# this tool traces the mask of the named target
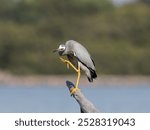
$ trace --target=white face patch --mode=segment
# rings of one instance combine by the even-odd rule
[[[61,51],[64,51],[65,49],[65,45],[63,45],[61,44],[58,49]]]

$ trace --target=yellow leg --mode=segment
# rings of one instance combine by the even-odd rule
[[[78,87],[79,82],[80,78],[80,63],[78,61],[78,69],[69,61],[64,59],[60,57],[60,60],[65,63],[67,64],[67,68],[69,68],[69,65],[76,71],[78,75],[76,83],[75,88],[72,89],[70,93],[71,93],[71,95],[78,90],[79,90]]]
[[[72,96],[76,91],[78,91],[79,90],[78,85],[79,85],[80,75],[80,63],[78,61],[78,68],[77,73],[78,75],[76,83],[75,88],[72,89],[70,93],[71,93]]]

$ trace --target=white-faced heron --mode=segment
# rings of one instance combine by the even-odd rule
[[[59,52],[57,53],[61,56],[67,56],[68,60],[66,60],[60,57],[60,60],[65,63],[66,63],[68,68],[69,68],[69,64],[78,74],[78,76],[75,87],[72,91],[71,94],[73,94],[77,89],[78,91],[78,87],[80,76],[80,69],[84,71],[89,81],[89,82],[93,82],[93,78],[94,80],[97,76],[96,71],[95,64],[87,50],[84,46],[77,42],[73,40],[70,40],[68,41],[64,44],[59,45],[59,48],[53,51],[55,52]]]

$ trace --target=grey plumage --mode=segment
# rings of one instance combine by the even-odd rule
[[[87,50],[84,46],[77,42],[73,40],[70,40],[65,43],[66,44],[61,44],[57,50],[60,56],[66,55],[68,59],[74,66],[78,67],[78,62],[80,65],[80,69],[84,71],[88,78],[89,82],[93,82],[93,78],[94,80],[97,76],[96,71],[95,64]]]

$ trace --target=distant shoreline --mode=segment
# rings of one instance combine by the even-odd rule
[[[74,82],[75,84],[77,75],[14,75],[6,73],[0,73],[0,85],[5,84],[5,85],[20,86],[18,85],[32,86],[41,85],[41,84],[53,86],[64,86],[66,81],[68,80]],[[145,84],[150,84],[150,76],[134,76],[128,75],[124,76],[120,75],[98,75],[98,77],[94,82],[93,84],[89,83],[87,79],[83,74],[81,77],[80,84],[83,86],[88,86],[93,85],[91,86],[102,85],[116,85],[123,84],[128,85]]]

